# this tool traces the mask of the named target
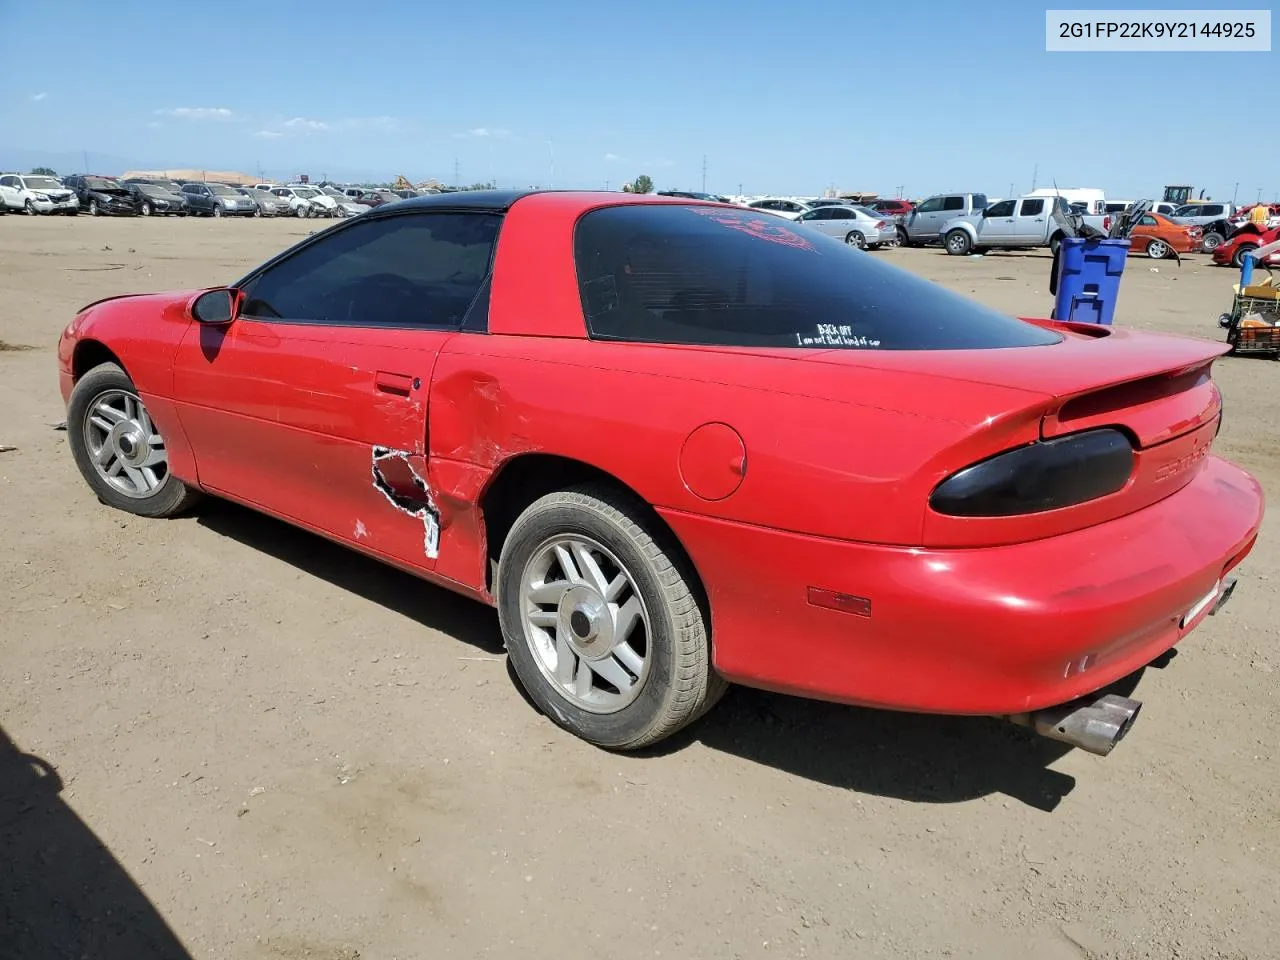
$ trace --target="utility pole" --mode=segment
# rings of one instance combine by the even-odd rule
[[[897,199],[902,199],[904,189],[904,185],[900,185],[896,188],[897,194]]]
[[[610,187],[610,181],[606,180],[605,183],[605,191],[609,193]]]
[[[1259,187],[1257,190],[1257,202],[1259,202],[1260,204],[1261,198],[1262,188]]]
[[[555,174],[554,144],[552,140],[547,140],[546,142],[549,147],[550,167],[550,179],[549,188],[554,190]]]
[[[707,164],[707,156],[704,154],[702,162],[702,192],[706,193]]]
[[[743,196],[743,189],[742,191],[743,184],[739,181],[738,188],[738,196]]]
[[[84,163],[85,173],[88,174],[89,172],[88,154],[86,149],[84,152]]]
[[[455,188],[458,188],[460,184],[459,169],[459,162],[456,156],[455,159],[455,171],[454,184]]]
[[[1233,199],[1232,203],[1233,207],[1237,205],[1239,182],[1236,182],[1233,192]]]
[[[1031,189],[1032,193],[1036,189],[1036,185],[1038,177],[1038,162],[1034,165],[1033,174]]]

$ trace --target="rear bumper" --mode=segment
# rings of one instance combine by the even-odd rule
[[[662,513],[688,550],[710,594],[716,669],[733,682],[805,696],[893,709],[958,714],[1014,714],[1058,704],[1092,692],[1140,668],[1177,643],[1215,607],[1211,600],[1184,622],[1253,546],[1265,507],[1261,488],[1251,476],[1227,461],[1211,456],[1195,479],[1178,492],[1136,513],[1066,535],[995,548],[931,550],[834,541],[667,511]],[[869,618],[808,603],[809,586],[870,599]]]

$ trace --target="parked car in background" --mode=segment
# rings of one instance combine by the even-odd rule
[[[75,193],[56,178],[47,175],[7,173],[0,175],[0,205],[8,209],[22,211],[30,215],[41,214],[52,214],[75,215],[79,208],[79,201]]]
[[[254,202],[257,208],[255,216],[264,217],[286,216],[291,214],[291,210],[286,202],[267,191],[241,187],[235,187],[236,192],[242,196],[247,197]]]
[[[1143,253],[1154,259],[1161,259],[1170,256],[1171,252],[1182,253],[1196,252],[1201,248],[1202,232],[1201,227],[1181,225],[1160,214],[1146,213],[1130,233],[1130,254]]]
[[[340,216],[335,199],[326,193],[323,187],[307,183],[294,182],[285,186],[297,190],[310,191],[301,195],[311,200],[318,209],[316,215],[328,217]]]
[[[975,214],[952,219],[944,223],[941,230],[944,247],[950,255],[963,255],[984,250],[1047,247],[1055,253],[1066,232],[1063,219],[1069,211],[1080,217],[1084,223],[1105,234],[1111,227],[1111,215],[1085,213],[1086,202],[1071,204],[1064,196],[1030,194],[1023,197],[996,201]]]
[[[1103,216],[1107,214],[1107,203],[1104,190],[1096,188],[1066,188],[1051,187],[1036,189],[1028,192],[1027,197],[1061,197],[1078,213],[1088,216]]]
[[[748,209],[771,213],[792,220],[796,219],[802,214],[813,208],[809,203],[795,199],[766,197],[746,204]]]
[[[251,217],[258,214],[258,207],[252,198],[240,194],[237,189],[225,184],[214,182],[190,182],[183,185],[182,190],[183,196],[187,199],[191,213],[219,218],[226,216],[236,216]]]
[[[319,193],[332,200],[333,204],[331,211],[331,216],[344,217],[358,215],[368,208],[357,204],[355,200],[347,195],[340,189],[330,184],[325,184],[316,188]]]
[[[927,198],[913,208],[902,220],[898,226],[899,240],[902,245],[911,246],[940,242],[943,223],[956,217],[976,214],[988,205],[987,194],[955,192],[935,195]]]
[[[311,187],[277,186],[271,189],[272,194],[286,202],[294,216],[301,218],[309,218],[327,215],[327,210],[321,205],[315,201],[316,193]]]
[[[355,198],[355,202],[367,208],[373,208],[398,201],[402,198],[388,189],[377,188],[364,190]]]
[[[124,181],[123,186],[130,192],[137,204],[139,214],[145,216],[159,215],[164,216],[187,216],[189,211],[187,201],[180,191],[176,193],[156,184]]]
[[[1227,239],[1234,229],[1229,220],[1236,214],[1236,209],[1232,204],[1219,202],[1180,205],[1167,219],[1178,225],[1200,227],[1202,232],[1201,249],[1205,252],[1210,252]]]
[[[1225,242],[1212,251],[1213,263],[1220,265],[1229,265],[1236,268],[1242,267],[1244,255],[1253,251],[1280,238],[1280,227],[1260,227],[1255,224],[1247,223],[1242,226]],[[1274,251],[1266,257],[1266,266],[1280,266],[1280,251]]]
[[[666,190],[664,191],[657,191],[657,196],[665,196],[686,199],[694,199],[714,202],[729,203],[730,201],[724,196],[701,192],[691,191]]]
[[[863,205],[868,209],[893,216],[907,216],[914,208],[910,201],[903,199],[879,199]]]
[[[897,243],[897,228],[893,219],[864,207],[846,204],[831,204],[812,208],[794,219],[798,223],[857,248],[877,249],[884,245]]]
[[[97,175],[77,175],[64,176],[63,183],[77,195],[80,211],[86,211],[92,216],[106,215],[121,216],[134,216],[137,212],[137,203],[126,187],[118,179]]]
[[[1183,641],[1233,596],[1236,566],[1254,549],[1265,507],[1260,483],[1214,449],[1224,406],[1211,372],[1224,344],[1115,326],[1103,337],[1001,313],[824,236],[753,210],[615,194],[479,191],[390,204],[310,236],[224,286],[99,299],[59,325],[55,372],[66,409],[68,454],[93,496],[48,498],[87,526],[108,524],[100,509],[156,519],[189,511],[204,491],[236,500],[491,606],[517,683],[549,722],[608,750],[641,750],[703,717],[733,682],[838,702],[917,712],[997,716],[1102,756],[1128,734],[1143,704],[1109,688]]]

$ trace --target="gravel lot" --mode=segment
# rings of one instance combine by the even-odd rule
[[[1280,877],[1276,743],[1278,526],[1272,513],[1231,603],[1137,686],[1146,707],[1132,735],[1105,760],[1038,741],[993,720],[896,716],[735,689],[705,722],[649,756],[612,756],[568,737],[537,714],[509,679],[491,611],[281,524],[219,502],[177,521],[142,521],[100,506],[77,474],[65,443],[52,347],[77,306],[114,293],[211,285],[230,280],[314,227],[298,221],[104,220],[0,217],[0,446],[0,521],[0,957],[26,960],[194,958],[684,957],[695,958],[1258,958],[1275,955]],[[1229,306],[1233,273],[1197,256],[1177,262],[1130,259],[1116,322],[1219,339],[1216,317]],[[1257,474],[1273,497],[1280,488],[1280,362],[1225,358],[1215,367],[1228,412],[1217,448]],[[960,259],[925,250],[889,250],[878,255],[1006,311],[1045,315],[1050,308],[1048,256],[1010,253]]]

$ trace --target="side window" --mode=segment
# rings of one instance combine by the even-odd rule
[[[856,215],[853,210],[845,207],[830,207],[829,218],[842,220],[847,219],[856,219]]]
[[[182,192],[187,194],[191,194],[195,193],[195,186],[191,184],[184,184],[182,187]]]
[[[986,208],[985,213],[986,217],[991,218],[1002,217],[1013,217],[1016,200],[1004,200],[996,203]]]
[[[934,197],[926,200],[915,208],[915,212],[922,213],[930,213],[942,210],[942,198]]]
[[[1045,206],[1045,200],[1041,198],[1022,199],[1020,211],[1020,216],[1039,216],[1043,214]]]
[[[1222,205],[1213,204],[1209,205],[1204,205],[1202,208],[1201,213],[1206,216],[1211,216],[1220,217],[1223,213],[1223,209]]]
[[[442,212],[409,214],[365,220],[310,244],[258,276],[245,287],[244,315],[260,319],[356,326],[459,328],[489,271],[501,217],[492,214]]]
[[[988,199],[986,195],[982,194],[975,194],[972,196],[973,208],[975,210],[980,210],[984,208],[988,205]]]
[[[8,187],[17,187],[18,185],[16,177],[9,176],[0,177],[0,185]]]
[[[1156,220],[1151,215],[1144,215],[1141,220],[1141,225],[1154,227],[1158,225]]]
[[[942,211],[964,210],[964,196],[949,196],[942,199]]]

